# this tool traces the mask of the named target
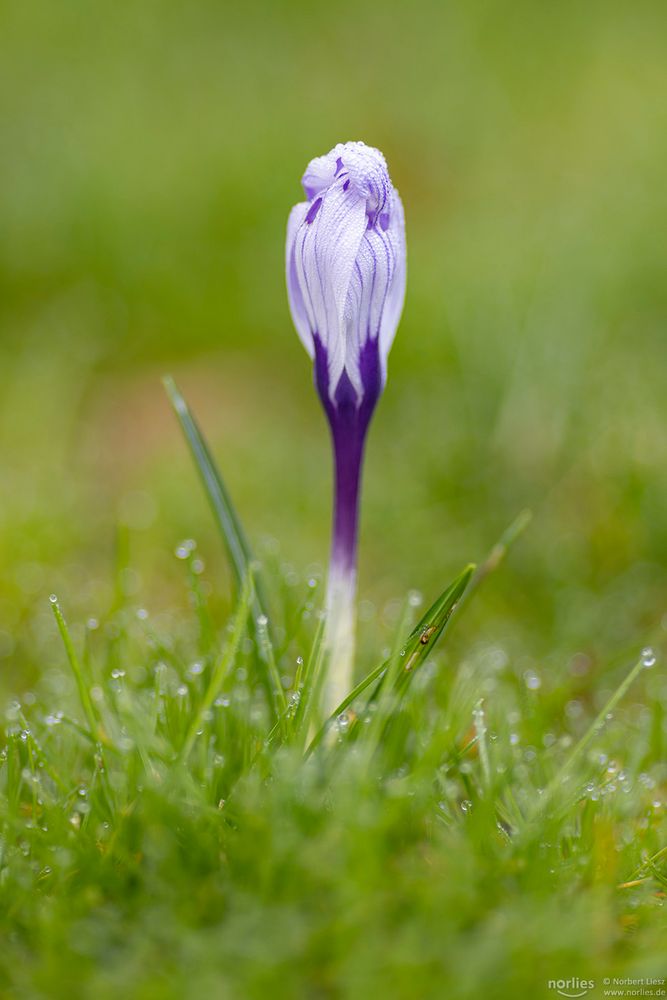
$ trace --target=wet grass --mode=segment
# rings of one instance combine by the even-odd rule
[[[667,564],[664,232],[667,225],[664,3],[546,4],[499,0],[362,0],[331,6],[274,1],[59,5],[29,0],[2,9],[0,119],[0,705],[5,707],[0,774],[0,995],[97,997],[540,997],[550,978],[660,975],[664,940]],[[307,359],[289,321],[283,274],[285,220],[307,160],[351,137],[382,147],[407,210],[409,293],[369,443],[362,509],[358,686],[341,722],[325,735],[312,698],[330,506],[329,453]],[[227,513],[211,517],[159,381],[172,369],[205,428],[240,511],[259,574],[238,545],[229,556],[216,533]],[[439,640],[405,683],[396,657],[419,618],[471,560],[479,567]],[[485,555],[525,506],[534,518],[497,573]],[[54,590],[69,625],[57,622],[48,598]],[[657,652],[653,669],[639,666],[645,646]]]
[[[61,664],[6,710],[1,767],[0,988],[10,997],[267,997],[504,997],[544,995],[549,979],[660,976],[664,970],[665,804],[665,714],[667,683],[652,646],[637,652],[636,663],[613,664],[600,684],[585,657],[574,657],[555,687],[548,677],[511,660],[502,646],[476,643],[466,632],[466,613],[529,521],[522,514],[476,571],[468,567],[426,611],[412,592],[385,631],[388,648],[361,665],[367,675],[328,721],[318,711],[324,661],[319,581],[254,560],[209,451],[172,383],[169,390],[214,505],[229,549],[243,536],[237,555],[238,600],[223,614],[194,541],[176,547],[190,610],[179,617],[152,615],[121,596],[106,618],[70,632],[56,595],[50,599],[62,644]],[[458,640],[450,643],[450,631],[460,620]],[[258,605],[257,579],[266,589]]]

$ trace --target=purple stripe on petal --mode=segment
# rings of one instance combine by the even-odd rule
[[[305,223],[309,225],[313,222],[317,214],[321,207],[322,203],[322,198],[317,198],[312,204],[309,209],[305,219]]]

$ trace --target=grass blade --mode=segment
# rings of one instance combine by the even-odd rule
[[[56,597],[52,594],[50,601],[59,631],[75,681],[81,703],[92,738],[98,741],[101,737],[100,730],[100,721],[95,711],[83,670],[77,655],[61,609]]]
[[[475,564],[469,564],[447,589],[441,595],[427,611],[410,635],[401,652],[395,684],[397,690],[401,690],[410,680],[414,673],[430,653],[446,627],[469,586],[476,568]]]
[[[234,619],[232,634],[228,642],[214,666],[207,689],[193,717],[187,732],[180,755],[182,761],[186,762],[193,747],[199,730],[207,713],[218,696],[232,667],[247,624],[249,608],[252,598],[252,582],[251,577],[247,577],[243,587]]]
[[[169,399],[185,437],[201,479],[219,529],[226,547],[239,591],[252,570],[255,585],[251,608],[255,619],[266,614],[266,603],[261,582],[258,578],[257,567],[243,528],[229,494],[206,441],[182,395],[171,377],[167,376],[162,380]]]
[[[426,612],[408,638],[398,657],[389,659],[370,672],[367,676],[338,706],[315,735],[306,752],[308,757],[321,742],[327,730],[339,715],[369,686],[376,680],[380,680],[382,686],[387,679],[394,695],[400,694],[414,673],[432,650],[445,629],[468,586],[476,567],[471,563],[440,596]]]
[[[294,735],[303,732],[305,741],[313,717],[313,713],[319,705],[320,697],[324,675],[324,666],[326,651],[324,643],[325,620],[323,616],[319,621],[303,676],[302,688],[299,692],[299,701],[292,725],[292,731]]]
[[[543,813],[559,788],[570,774],[573,765],[596,736],[601,732],[616,706],[624,696],[645,667],[644,659],[642,655],[637,661],[597,715],[584,734],[569,754],[564,763],[549,782],[537,803],[534,812],[534,817]]]
[[[286,712],[287,704],[273,650],[270,621],[263,583],[240,520],[206,441],[179,390],[169,375],[162,379],[168,396],[182,429],[208,498],[228,553],[239,593],[241,592],[246,579],[252,578],[253,584],[250,608],[253,624],[253,628],[261,658],[266,669],[265,684],[275,707],[278,720]]]

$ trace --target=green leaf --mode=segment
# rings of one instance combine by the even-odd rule
[[[99,717],[95,709],[90,695],[91,679],[84,676],[84,671],[75,650],[69,631],[59,604],[55,595],[51,595],[50,601],[57,625],[75,681],[79,697],[91,736],[95,740],[99,740],[101,736]]]
[[[400,689],[409,682],[414,673],[430,653],[446,627],[469,584],[476,568],[475,564],[469,564],[447,589],[441,595],[427,611],[410,635],[404,647],[401,651],[395,678],[395,688]]]
[[[241,592],[245,581],[252,580],[253,584],[250,608],[253,620],[253,627],[261,657],[266,668],[265,682],[275,706],[278,718],[286,712],[287,704],[271,643],[270,622],[267,612],[268,606],[258,564],[254,559],[244,531],[221,475],[204,438],[184,399],[170,376],[166,376],[163,380],[166,391],[184,434],[227,549],[239,592]]]
[[[181,751],[181,761],[186,762],[193,747],[198,733],[206,716],[223,687],[232,669],[248,620],[248,615],[253,589],[251,577],[247,577],[243,587],[234,618],[231,636],[222,652],[215,663],[207,689],[190,723]]]
[[[322,740],[327,730],[334,721],[362,692],[376,680],[380,682],[374,694],[374,699],[388,680],[393,695],[400,695],[416,671],[433,649],[449,622],[471,579],[475,569],[474,564],[470,564],[440,596],[422,617],[401,648],[398,656],[393,656],[368,674],[337,707],[313,738],[307,750],[309,756]]]
[[[258,568],[240,520],[206,441],[182,395],[171,377],[167,376],[162,380],[169,399],[182,429],[202,482],[228,553],[238,590],[242,588],[244,581],[251,575],[254,581],[254,592],[252,610],[255,619],[266,614],[267,603],[264,598],[262,583],[258,576]]]

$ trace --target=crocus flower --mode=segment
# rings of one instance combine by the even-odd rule
[[[364,447],[370,420],[386,381],[387,358],[401,314],[405,294],[406,264],[404,217],[401,199],[392,185],[383,154],[361,142],[348,142],[311,161],[301,181],[308,200],[296,205],[289,216],[286,251],[287,284],[290,307],[296,329],[314,364],[314,382],[330,425],[334,457],[334,511],[325,636],[330,661],[326,705],[331,711],[350,690],[354,650],[356,570],[360,480]]]

